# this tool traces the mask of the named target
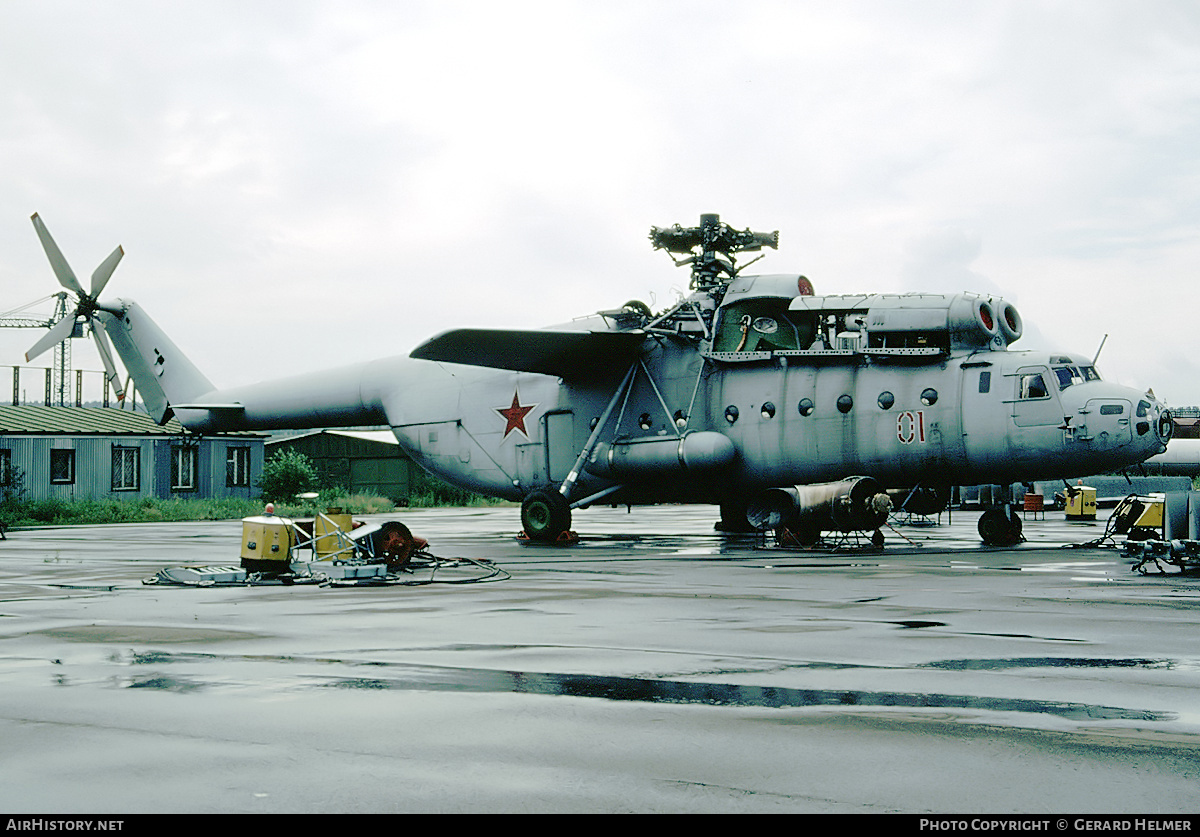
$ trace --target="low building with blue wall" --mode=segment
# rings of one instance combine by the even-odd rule
[[[0,406],[0,482],[19,480],[25,499],[75,499],[198,498],[257,498],[263,465],[265,434],[237,433],[199,436],[188,432],[173,418],[160,427],[145,412],[100,407],[21,406]]]

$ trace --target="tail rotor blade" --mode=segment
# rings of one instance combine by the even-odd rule
[[[104,365],[106,379],[116,394],[118,400],[124,400],[125,392],[121,385],[119,374],[114,363],[110,344],[103,325],[97,318],[91,321],[91,328],[98,352]]]
[[[119,245],[94,271],[91,278],[91,298],[96,299],[103,290],[116,267],[123,256],[123,248]]]
[[[34,213],[31,219],[56,276],[63,287],[79,295],[83,295],[83,289],[69,265],[38,214]]]
[[[40,339],[34,345],[25,355],[26,362],[31,361],[48,349],[71,336],[76,322],[74,315],[69,315],[58,322]]]

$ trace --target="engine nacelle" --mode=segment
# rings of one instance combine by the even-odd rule
[[[1016,308],[1009,302],[999,299],[988,299],[968,292],[948,297],[934,295],[914,294],[895,297],[882,296],[871,300],[865,324],[875,343],[893,342],[904,335],[921,335],[932,344],[939,344],[937,333],[947,334],[949,346],[963,348],[993,344],[999,335],[1006,346],[1022,336],[1022,323]]]
[[[951,295],[911,293],[856,296],[795,297],[789,305],[790,316],[804,336],[814,333],[831,343],[827,332],[831,323],[840,332],[858,332],[865,349],[879,354],[887,351],[939,348],[945,351],[960,349],[1003,349],[1022,336],[1023,324],[1016,307],[1006,300],[969,293]]]
[[[853,477],[839,482],[814,485],[772,488],[761,493],[748,504],[746,516],[752,526],[761,530],[786,528],[809,533],[818,533],[824,531],[865,531],[878,529],[885,523],[893,505],[882,486],[871,477]]]

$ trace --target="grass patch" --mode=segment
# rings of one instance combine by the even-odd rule
[[[94,499],[67,500],[52,498],[9,503],[0,513],[5,523],[11,528],[42,525],[86,525],[146,522],[165,522],[236,519],[261,513],[263,504],[259,500],[236,499],[210,499],[206,500],[171,498],[166,499],[144,498],[133,500]]]
[[[344,495],[322,492],[317,500],[310,503],[275,503],[276,514],[287,517],[312,517],[315,509],[323,511],[331,507],[341,508],[342,512],[354,515],[375,514],[385,514],[397,508],[396,503],[385,497],[359,494],[351,495]]]
[[[266,503],[259,499],[234,499],[140,498],[127,500],[109,499],[60,499],[16,500],[11,497],[0,502],[0,520],[9,528],[51,525],[58,526],[124,523],[236,520],[262,514]],[[281,516],[297,518],[312,517],[314,510],[337,507],[352,515],[371,515],[386,514],[406,507],[417,508],[510,505],[507,501],[497,500],[446,486],[423,490],[410,496],[399,505],[389,498],[362,494],[348,495],[333,491],[323,491],[315,501],[303,503],[275,503],[275,512]]]

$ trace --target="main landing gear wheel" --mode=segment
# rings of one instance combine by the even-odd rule
[[[1008,507],[987,510],[980,516],[978,524],[978,531],[981,538],[986,545],[1007,547],[1016,545],[1023,540],[1021,519],[1014,514]]]
[[[556,490],[535,490],[526,496],[522,502],[521,517],[525,535],[531,540],[543,542],[554,542],[570,530],[571,518],[570,506],[566,498]]]

